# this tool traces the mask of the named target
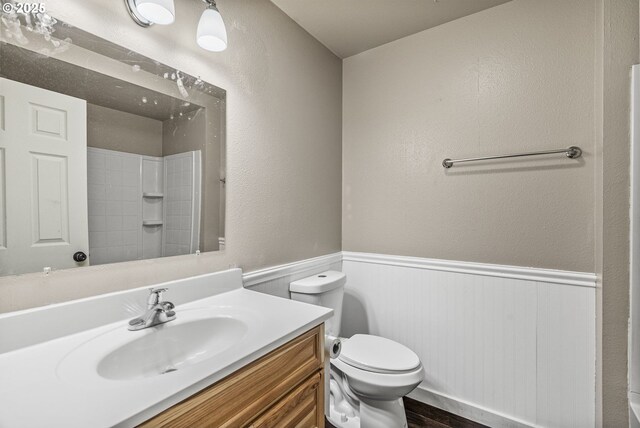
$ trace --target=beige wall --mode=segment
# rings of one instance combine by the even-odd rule
[[[602,390],[601,415],[602,427],[617,427],[628,426],[627,367],[629,300],[629,183],[631,66],[639,61],[638,43],[639,29],[638,15],[639,11],[639,0],[597,0],[597,4],[601,22],[598,26],[597,63],[599,67],[596,90],[601,93],[596,106],[597,116],[596,126],[598,155],[596,169],[596,182],[597,200],[601,202],[596,205],[597,224],[601,227],[596,253],[597,261],[596,269],[599,279],[597,299],[599,327],[598,345],[601,349],[598,378]]]
[[[630,65],[638,61],[638,0],[517,0],[421,33],[344,60],[343,169],[343,249],[353,251],[364,251],[590,272],[598,273],[598,417],[602,427],[627,427],[627,327],[628,309],[629,109]],[[560,159],[467,166],[444,171],[440,164],[444,157],[466,157],[570,146],[579,144],[586,154],[578,163]]]
[[[163,125],[161,121],[92,104],[87,104],[87,146],[92,147],[151,156],[162,156]]]
[[[199,48],[195,42],[196,26],[204,5],[194,1],[176,1],[177,22],[171,27],[155,26],[149,29],[140,28],[128,16],[123,3],[98,0],[75,0],[71,1],[46,1],[46,7],[53,16],[191,74],[227,90],[227,153],[226,250],[197,256],[185,256],[58,271],[46,277],[39,273],[0,279],[0,312],[36,306],[228,268],[234,265],[250,270],[335,252],[341,249],[341,61],[267,0],[218,0],[228,31],[229,47],[224,53],[210,53]]]
[[[594,272],[593,156],[594,146],[594,40],[595,8],[592,0],[517,0],[434,28],[346,59],[344,63],[343,170],[343,248],[347,250]],[[560,148],[578,144],[584,151],[584,157],[575,162],[559,157],[535,161],[525,160],[461,166],[446,170],[440,165],[443,159]]]
[[[190,112],[181,117],[179,116],[172,119],[168,119],[162,122],[162,155],[165,156],[183,153],[188,151],[201,150],[206,146],[206,114],[204,108],[199,110]]]

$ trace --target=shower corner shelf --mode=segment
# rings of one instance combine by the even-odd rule
[[[164,197],[163,193],[157,192],[143,192],[143,197],[146,198],[162,198]]]
[[[163,221],[161,220],[143,220],[143,226],[159,226],[163,225]]]

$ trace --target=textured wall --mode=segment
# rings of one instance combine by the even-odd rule
[[[218,5],[225,19],[229,38],[229,48],[223,53],[210,53],[199,48],[195,42],[196,26],[204,5],[196,1],[176,1],[177,21],[171,27],[155,26],[147,30],[137,26],[129,17],[122,1],[84,0],[50,1],[45,4],[53,16],[212,83],[227,90],[227,175],[226,248],[225,252],[125,263],[55,272],[47,277],[35,274],[0,279],[0,312],[41,305],[223,269],[235,264],[247,270],[284,263],[339,251],[341,244],[341,61],[267,0],[219,0]]]
[[[596,247],[597,261],[597,272],[601,279],[601,288],[598,297],[602,354],[600,359],[602,391],[602,427],[628,427],[627,370],[629,299],[629,183],[631,65],[638,63],[638,14],[639,0],[598,0],[602,24],[598,26],[602,33],[597,51],[600,77],[601,81],[596,85],[603,93],[597,104],[598,118],[597,122],[599,162],[596,186],[601,203],[596,214],[602,229],[601,244]]]
[[[595,8],[593,1],[516,0],[356,55],[344,60],[343,143],[344,180],[343,205],[343,246],[346,250],[594,272],[594,174],[593,170],[594,132],[594,42]],[[573,161],[560,156],[539,160],[520,160],[459,166],[445,171],[441,165],[442,159],[560,148],[571,145],[581,145],[585,156]]]

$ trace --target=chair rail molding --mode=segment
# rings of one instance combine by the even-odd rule
[[[596,288],[596,273],[589,273],[527,267],[447,260],[423,258],[417,257],[355,252],[342,252],[342,261],[360,262],[395,266],[465,274],[497,277],[560,284]]]

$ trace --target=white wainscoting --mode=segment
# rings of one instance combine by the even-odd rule
[[[426,379],[411,396],[419,400],[494,427],[595,427],[595,275],[582,273],[403,257],[343,252],[343,270],[347,275],[342,334],[347,337],[357,332],[374,334],[390,338],[406,345],[418,354],[426,368]]]
[[[243,283],[245,288],[285,298],[290,298],[289,288],[289,284],[293,281],[328,270],[334,270],[341,271],[342,263],[342,253],[338,252],[333,254],[327,255],[254,271],[243,274]]]
[[[494,427],[565,427],[588,428],[595,425],[595,274],[361,253],[343,252],[245,273],[242,280],[247,288],[289,299],[289,282],[327,270],[342,270],[347,274],[342,335],[348,337],[356,333],[369,333],[391,338],[413,349],[420,357],[426,369],[426,380],[410,395],[416,399]]]

